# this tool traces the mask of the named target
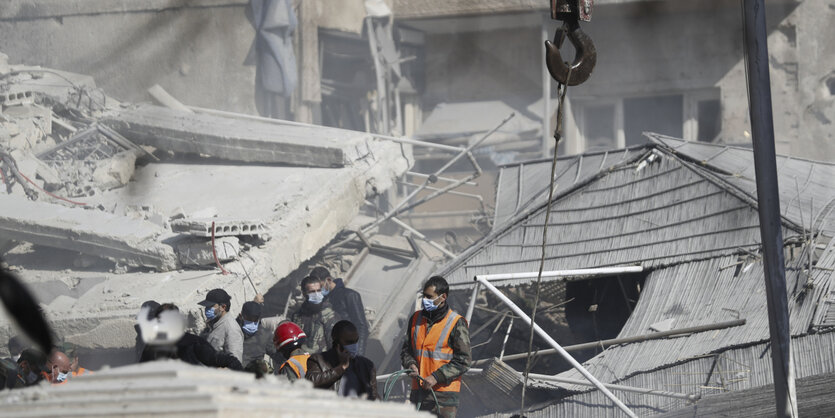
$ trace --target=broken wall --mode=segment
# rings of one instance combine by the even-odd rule
[[[9,0],[0,7],[0,50],[9,56],[9,62],[43,66],[91,75],[107,93],[122,101],[142,101],[147,99],[146,88],[158,83],[177,98],[190,105],[249,113],[255,113],[254,94],[255,67],[243,65],[254,37],[254,31],[245,13],[246,0],[140,0],[115,2],[106,0],[44,1]]]

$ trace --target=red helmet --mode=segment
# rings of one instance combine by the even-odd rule
[[[306,338],[306,335],[298,325],[292,322],[288,321],[280,324],[275,331],[274,340],[274,346],[278,349],[290,343],[296,342],[303,338]]]

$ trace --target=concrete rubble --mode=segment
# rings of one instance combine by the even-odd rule
[[[99,364],[123,364],[134,343],[133,321],[140,303],[150,299],[178,304],[189,315],[192,329],[203,324],[197,303],[211,288],[222,287],[230,293],[236,308],[259,292],[264,293],[314,255],[350,223],[365,202],[388,189],[414,162],[409,145],[376,139],[362,133],[315,126],[300,126],[228,113],[220,115],[208,110],[191,113],[150,105],[124,105],[104,94],[90,77],[35,67],[9,65],[0,53],[0,169],[4,174],[0,190],[0,255],[34,291],[59,336],[85,350],[109,350],[117,358],[97,355]],[[4,319],[0,324],[0,342],[20,332]]]

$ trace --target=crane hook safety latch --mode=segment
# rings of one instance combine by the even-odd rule
[[[579,26],[576,21],[569,22],[557,29],[554,38],[554,43],[548,40],[545,41],[546,57],[546,63],[548,71],[555,80],[565,85],[574,86],[581,84],[589,78],[596,64],[596,49],[591,39]],[[575,48],[575,56],[572,63],[565,62],[559,49],[563,44],[566,36]]]

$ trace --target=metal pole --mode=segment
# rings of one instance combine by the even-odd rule
[[[410,171],[405,174],[412,176],[424,179],[430,178],[430,175],[421,173],[413,172]],[[436,176],[437,180],[446,182],[451,183],[458,181],[460,179],[448,178],[449,177]],[[466,182],[465,185],[474,186],[478,186],[478,183],[472,182]],[[460,149],[457,150],[460,151]]]
[[[558,351],[561,356],[567,361],[607,397],[619,408],[630,417],[637,418],[637,415],[633,412],[615,396],[599,381],[568,353],[552,338],[542,329],[537,324],[533,324],[534,331],[549,343],[548,344]],[[530,317],[526,314],[521,309],[489,282],[477,275],[475,279],[496,295],[504,303],[513,310],[515,314],[525,321],[528,325],[532,324]]]
[[[566,352],[577,351],[594,348],[604,348],[612,345],[646,341],[665,338],[671,336],[701,332],[738,326],[746,324],[745,318],[737,320],[706,325],[682,328],[666,331],[629,337],[610,339],[572,345],[563,347]],[[504,361],[523,359],[527,357],[528,353],[519,353],[503,356]],[[558,352],[554,349],[538,350],[531,354],[535,356],[554,354]],[[474,366],[486,363],[493,359],[481,359],[473,362]]]
[[[687,394],[651,389],[604,383],[603,385],[607,388],[613,390],[665,397],[683,399],[690,401],[696,401],[702,397],[698,394]],[[588,382],[583,380],[566,378],[555,376],[529,373],[529,377],[536,380],[578,385],[585,386],[593,386]]]
[[[766,291],[771,347],[776,413],[778,417],[794,417],[798,416],[794,379],[785,273],[785,266],[774,138],[765,9],[764,0],[744,0],[743,6],[745,51],[748,81],[749,108],[752,131],[755,172]]]
[[[611,275],[625,273],[639,273],[643,271],[643,266],[624,266],[620,267],[610,267],[583,269],[548,271],[542,272],[542,278],[559,277],[584,276],[590,276]],[[485,275],[478,276],[479,279],[483,279],[489,281],[519,279],[536,279],[539,272],[524,272],[520,273],[508,273]]]
[[[480,289],[480,282],[475,282],[470,300],[465,317],[468,324],[471,322],[472,317],[475,306],[478,293]]]

